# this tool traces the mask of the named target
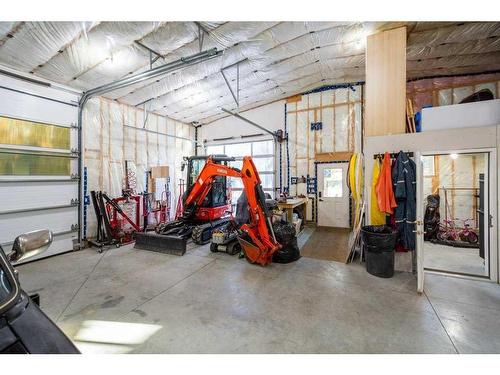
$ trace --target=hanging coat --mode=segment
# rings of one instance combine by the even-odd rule
[[[415,239],[416,203],[416,165],[404,152],[400,151],[396,159],[396,163],[393,169],[392,178],[394,186],[394,192],[397,204],[394,214],[396,227],[400,234],[400,241],[404,248],[408,250],[415,250]]]
[[[361,205],[362,181],[362,174],[363,168],[362,163],[363,159],[362,154],[356,154],[356,153],[351,156],[349,163],[347,176],[346,181],[349,188],[351,192],[351,196],[354,203],[354,215],[353,226],[356,227],[361,219],[361,214],[360,209]]]
[[[371,192],[370,205],[370,221],[371,225],[382,225],[386,224],[386,214],[380,211],[379,209],[376,190],[376,186],[379,179],[380,173],[380,161],[377,157],[374,162],[372,178]]]
[[[384,213],[391,214],[393,213],[393,209],[397,206],[394,195],[393,188],[391,172],[391,162],[389,153],[385,152],[384,157],[378,181],[376,185],[376,190],[378,206],[380,211]]]

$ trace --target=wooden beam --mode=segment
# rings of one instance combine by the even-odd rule
[[[368,36],[366,52],[366,79],[365,136],[375,136],[405,133],[406,109],[406,26]]]
[[[330,153],[320,153],[315,155],[315,161],[318,162],[339,161],[349,161],[353,154],[353,152],[332,152]]]

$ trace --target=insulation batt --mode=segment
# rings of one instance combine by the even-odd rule
[[[236,105],[221,74],[223,68],[230,82],[235,84],[238,62],[240,83],[240,110],[248,109],[324,85],[364,81],[364,39],[367,35],[390,28],[406,26],[408,30],[408,79],[446,73],[451,74],[475,73],[500,69],[500,22],[494,22],[207,22],[0,22],[0,63],[12,68],[81,90],[86,90],[150,68],[150,52],[135,42],[136,40],[162,55],[153,63],[154,67],[200,52],[199,34],[201,26],[205,30],[202,49],[216,48],[225,52],[221,56],[170,74],[160,79],[149,80],[109,93],[107,97],[134,106],[153,98],[148,104],[147,110],[187,123],[194,121],[207,123],[226,115],[219,108],[235,109]]]

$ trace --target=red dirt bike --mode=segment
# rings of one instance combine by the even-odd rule
[[[477,233],[472,229],[468,223],[471,219],[464,219],[463,222],[463,228],[457,228],[455,224],[455,220],[443,220],[446,225],[441,225],[438,233],[437,234],[437,239],[441,241],[458,241],[467,242],[471,244],[477,244],[479,239]]]

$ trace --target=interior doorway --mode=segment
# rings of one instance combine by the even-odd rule
[[[347,178],[348,162],[319,163],[317,167],[318,189],[318,218],[317,225],[323,227],[349,228],[349,191],[347,185]]]
[[[491,266],[492,252],[495,248],[492,244],[489,227],[490,219],[492,213],[490,207],[491,197],[490,190],[491,158],[490,152],[452,152],[448,153],[437,153],[422,155],[421,174],[423,214],[422,249],[424,270],[468,276],[487,278],[491,277]]]

